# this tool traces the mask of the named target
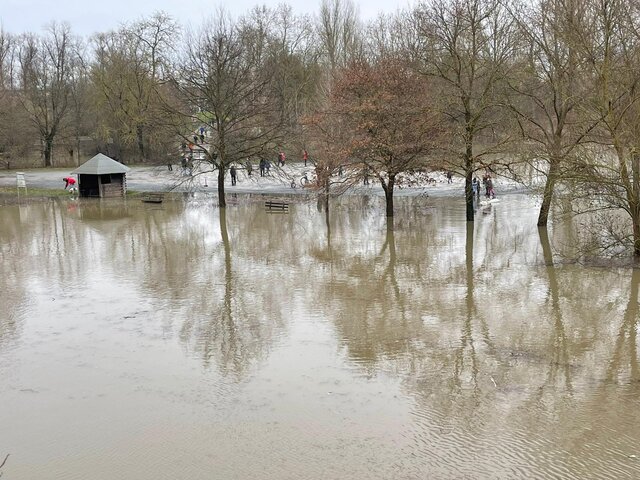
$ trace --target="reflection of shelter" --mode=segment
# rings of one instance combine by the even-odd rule
[[[107,200],[103,201],[97,201],[93,202],[89,201],[82,202],[78,211],[79,217],[84,221],[91,224],[98,230],[104,228],[108,231],[112,231],[114,227],[114,223],[125,224],[131,221],[131,214],[126,203],[118,200]]]
[[[71,173],[78,175],[80,196],[85,197],[123,197],[126,193],[126,173],[130,168],[102,154],[98,154],[92,158]]]

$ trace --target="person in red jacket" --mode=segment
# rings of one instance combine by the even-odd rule
[[[69,192],[73,192],[77,191],[76,182],[76,180],[72,177],[65,177],[64,176],[63,181],[65,181],[65,191],[69,186]]]

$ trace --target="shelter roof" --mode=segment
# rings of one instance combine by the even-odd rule
[[[73,171],[72,174],[87,174],[91,175],[114,174],[129,172],[130,168],[118,162],[103,154],[99,153]]]

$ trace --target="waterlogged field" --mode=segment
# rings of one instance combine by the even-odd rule
[[[513,195],[480,210],[472,229],[464,220],[464,206],[459,199],[400,198],[394,230],[387,229],[380,198],[353,197],[337,200],[328,215],[312,201],[292,203],[288,214],[266,214],[260,198],[240,197],[222,214],[210,198],[192,197],[155,204],[60,200],[45,203],[0,207],[0,460],[11,453],[2,471],[7,479],[224,479],[611,478],[640,478],[640,377],[638,345],[638,271],[561,263],[555,255],[576,242],[572,228],[553,224],[548,237],[535,228],[536,204],[524,195]]]

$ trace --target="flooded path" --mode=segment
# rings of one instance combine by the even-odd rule
[[[514,195],[480,213],[473,229],[464,222],[464,205],[456,199],[399,198],[395,230],[387,230],[381,198],[353,197],[337,200],[328,217],[313,202],[292,204],[289,214],[266,214],[260,200],[241,197],[222,214],[209,198],[196,196],[152,206],[138,202],[60,201],[0,207],[0,457],[11,454],[4,470],[6,479],[238,479],[595,478],[640,478],[640,395],[638,290],[640,271],[559,263],[553,253],[571,246],[576,234],[562,224],[550,229],[550,238],[535,228],[536,205],[528,196]]]

